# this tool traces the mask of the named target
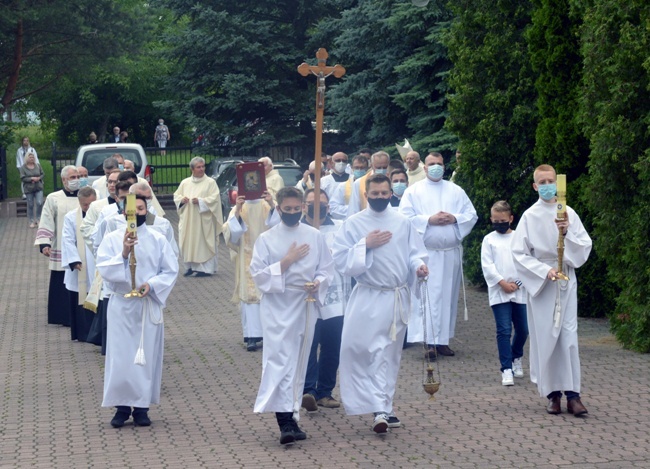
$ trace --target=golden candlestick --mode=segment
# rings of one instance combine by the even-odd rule
[[[136,205],[136,198],[135,194],[127,194],[125,205],[125,210],[127,217],[127,231],[130,237],[137,240],[137,228]],[[136,276],[136,270],[137,262],[135,254],[134,246],[130,247],[129,262],[131,277],[131,281],[132,291],[124,295],[125,298],[139,298],[143,296],[136,288],[135,280]]]
[[[566,217],[566,175],[558,173],[556,182],[557,198],[557,220],[564,220]],[[557,249],[558,251],[558,264],[556,277],[553,279],[554,281],[558,279],[568,281],[569,279],[567,275],[563,273],[564,238],[565,236],[563,231],[559,230]]]

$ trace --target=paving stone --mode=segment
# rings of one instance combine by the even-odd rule
[[[118,430],[108,425],[114,410],[101,408],[104,361],[96,346],[70,341],[68,328],[46,325],[46,304],[49,275],[46,259],[32,245],[35,233],[15,218],[0,221],[0,468],[141,467],[235,468],[318,467],[357,468],[395,467],[459,468],[512,467],[638,468],[650,466],[650,357],[621,349],[609,332],[606,319],[579,319],[584,402],[590,413],[585,419],[566,414],[549,416],[535,386],[528,379],[527,347],[524,361],[525,379],[516,379],[514,387],[501,387],[493,317],[484,290],[467,287],[470,321],[459,320],[451,346],[457,353],[455,357],[441,357],[437,365],[441,374],[441,388],[432,402],[422,390],[424,371],[421,345],[404,350],[394,406],[404,426],[381,436],[370,431],[371,416],[346,416],[343,409],[322,409],[315,415],[302,414],[300,423],[309,438],[289,448],[280,447],[278,427],[272,414],[255,415],[252,410],[261,371],[262,352],[247,353],[242,339],[240,312],[230,301],[233,287],[233,266],[223,242],[220,247],[219,274],[210,278],[179,278],[165,313],[165,353],[161,404],[151,408],[152,427],[136,428],[130,423]],[[176,214],[168,212],[170,221],[177,226]]]

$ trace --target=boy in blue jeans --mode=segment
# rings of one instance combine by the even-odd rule
[[[484,237],[481,253],[481,260],[484,277],[488,286],[489,300],[496,322],[497,341],[502,377],[502,386],[514,386],[514,377],[520,378],[524,376],[522,365],[523,348],[528,336],[528,328],[526,312],[526,294],[518,279],[510,247],[514,231],[509,227],[513,220],[512,209],[506,201],[498,201],[491,207],[491,221],[495,230]],[[514,326],[514,335],[511,342],[512,326]]]

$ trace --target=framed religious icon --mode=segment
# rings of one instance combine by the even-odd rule
[[[266,190],[266,176],[264,166],[264,164],[260,162],[252,162],[248,163],[241,163],[236,165],[236,169],[238,188],[238,196],[244,196],[248,200],[260,199]]]

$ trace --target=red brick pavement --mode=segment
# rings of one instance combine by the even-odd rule
[[[117,430],[108,425],[114,411],[100,407],[103,382],[103,359],[97,346],[69,341],[69,328],[46,325],[46,298],[49,274],[45,260],[32,245],[35,231],[28,229],[24,219],[1,219],[0,230],[0,467],[74,467],[228,468],[321,467],[361,468],[390,467],[593,467],[614,468],[650,466],[650,356],[622,350],[608,332],[606,320],[579,320],[584,402],[590,411],[588,418],[577,418],[565,413],[555,417],[545,413],[545,403],[528,379],[517,380],[514,387],[501,387],[492,314],[484,291],[468,288],[469,322],[459,321],[452,345],[458,355],[441,359],[442,387],[433,402],[422,392],[423,366],[420,347],[408,348],[404,353],[396,397],[396,411],[405,426],[380,437],[370,431],[370,416],[346,416],[342,409],[322,409],[316,414],[302,416],[301,423],[309,438],[289,448],[279,447],[277,426],[272,414],[254,415],[252,410],[261,371],[261,352],[248,353],[243,346],[238,309],[229,302],[232,290],[232,267],[225,249],[220,250],[220,273],[214,278],[179,278],[165,314],[166,334],[162,404],[151,409],[152,427],[135,429],[131,424]]]

